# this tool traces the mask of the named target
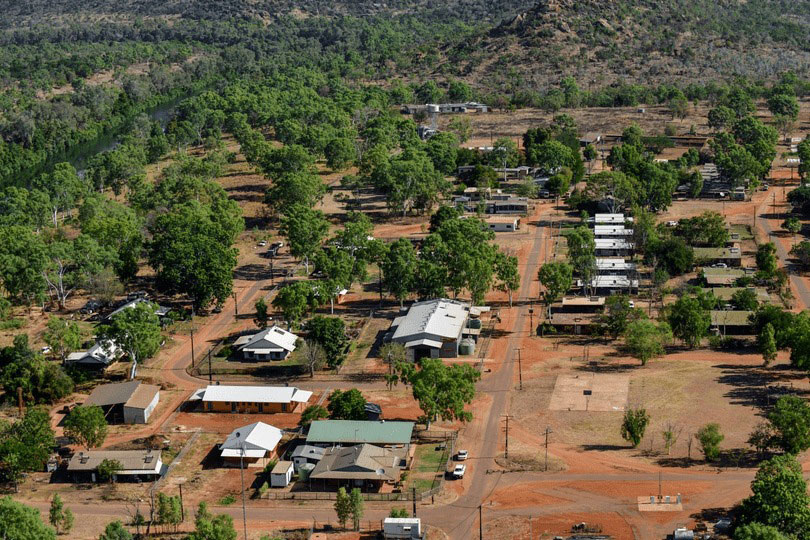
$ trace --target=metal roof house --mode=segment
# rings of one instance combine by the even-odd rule
[[[588,223],[594,225],[623,225],[626,223],[633,223],[633,217],[627,217],[621,213],[598,213],[588,219]]]
[[[146,302],[150,301],[145,298],[136,298],[122,305],[109,314],[105,319],[109,320],[118,314],[125,310],[133,307],[140,303]],[[154,313],[160,317],[165,317],[171,309],[171,308],[161,306],[157,305],[157,309]]]
[[[435,299],[412,304],[407,313],[393,320],[388,336],[390,341],[403,344],[407,350],[408,360],[414,361],[424,357],[439,358],[453,358],[458,356],[459,344],[467,324],[470,308],[469,304],[447,299]]]
[[[327,449],[323,457],[315,466],[309,476],[310,480],[322,480],[325,486],[329,484],[336,488],[341,485],[364,486],[370,491],[377,491],[383,483],[394,483],[399,481],[404,460],[400,455],[386,448],[365,443],[349,447],[336,447]]]
[[[225,466],[240,467],[240,461],[246,466],[254,465],[264,467],[276,454],[277,447],[282,437],[282,432],[277,428],[262,422],[258,422],[235,429],[219,447],[221,457]]]
[[[631,255],[634,245],[633,243],[621,238],[595,238],[595,253],[597,257],[609,257]]]
[[[123,352],[112,340],[102,340],[95,343],[92,347],[85,351],[77,351],[69,354],[64,362],[65,365],[74,366],[103,371],[122,356]]]
[[[295,387],[210,385],[205,388],[195,391],[189,399],[190,402],[202,402],[204,411],[217,412],[252,413],[268,413],[293,412],[307,403],[312,396],[312,392],[301,390]]]
[[[711,330],[717,334],[722,336],[731,335],[751,335],[755,333],[749,317],[754,313],[750,311],[734,311],[712,310],[710,314],[711,316]]]
[[[608,275],[598,275],[590,281],[590,287],[597,290],[608,291],[614,291],[638,289],[639,283],[638,279],[632,279],[626,276]],[[584,281],[577,279],[577,286],[581,287],[584,285]]]
[[[304,444],[296,447],[290,456],[295,466],[296,470],[302,465],[309,463],[315,464],[321,460],[326,450],[324,447],[306,444]]]
[[[597,270],[599,275],[626,275],[635,272],[637,265],[622,258],[596,258],[596,264]]]
[[[129,382],[99,385],[91,393],[84,405],[95,405],[101,407],[104,412],[108,423],[145,424],[159,401],[159,386],[144,384],[139,381],[127,381]]]
[[[421,522],[420,518],[413,517],[403,518],[393,518],[389,517],[384,519],[383,526],[383,536],[384,540],[421,540],[423,537],[421,530]]]
[[[254,334],[246,335],[239,337],[233,344],[246,360],[285,360],[291,352],[295,350],[298,336],[277,326],[273,326]]]
[[[633,235],[633,229],[626,229],[624,225],[595,225],[594,230],[594,236],[597,238],[628,237]]]
[[[160,450],[129,450],[115,451],[99,450],[83,451],[75,453],[68,462],[67,471],[70,477],[76,482],[88,481],[95,482],[99,480],[97,469],[104,460],[117,461],[123,466],[114,476],[114,480],[119,481],[124,480],[139,481],[156,479],[164,474]]]
[[[343,420],[320,420],[312,422],[306,439],[307,445],[352,445],[366,443],[382,446],[408,446],[411,440],[415,422],[393,421],[365,421]]]
[[[694,256],[697,261],[712,264],[722,263],[732,267],[741,267],[741,249],[738,247],[721,247],[717,248],[709,247],[693,247]]]

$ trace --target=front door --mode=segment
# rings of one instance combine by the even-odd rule
[[[235,402],[231,402],[231,412],[233,413],[237,412],[237,403]]]
[[[263,403],[258,403],[258,411],[259,413],[263,413]]]

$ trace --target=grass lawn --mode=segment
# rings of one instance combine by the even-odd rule
[[[418,473],[427,472],[436,472],[446,460],[447,449],[439,449],[438,443],[430,443],[428,444],[422,444],[417,447],[414,458],[415,460],[413,471]]]

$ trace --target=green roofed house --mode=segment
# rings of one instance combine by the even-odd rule
[[[414,427],[414,422],[393,421],[318,420],[311,423],[306,441],[308,445],[346,446],[365,443],[385,447],[409,447]]]
[[[711,330],[717,334],[722,336],[733,335],[752,335],[754,332],[753,327],[750,321],[750,316],[754,313],[750,311],[711,310]]]
[[[693,247],[694,259],[700,264],[725,264],[731,267],[741,267],[741,249],[738,247]]]
[[[746,290],[746,287],[713,287],[711,290],[715,297],[724,302],[730,302],[734,294],[740,291]],[[753,290],[756,295],[757,301],[765,304],[770,303],[770,297],[766,288],[760,287],[749,287],[748,289]]]
[[[737,280],[746,276],[753,276],[756,271],[752,269],[704,267],[699,271],[707,285],[711,287],[728,287],[733,285]]]

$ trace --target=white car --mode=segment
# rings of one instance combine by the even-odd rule
[[[466,450],[459,450],[459,451],[456,456],[457,461],[463,461],[467,459],[468,457],[468,451]]]
[[[667,221],[666,224],[667,227],[676,227],[678,223],[676,222],[678,221]]]
[[[263,247],[267,245],[266,241],[260,241],[259,243],[258,241],[258,246],[261,247]]]
[[[458,464],[460,465],[456,465],[452,473],[453,478],[458,479],[459,479],[463,478],[466,471],[466,465],[462,464]]]
[[[728,268],[727,264],[725,263],[716,263],[712,265],[712,268]]]

